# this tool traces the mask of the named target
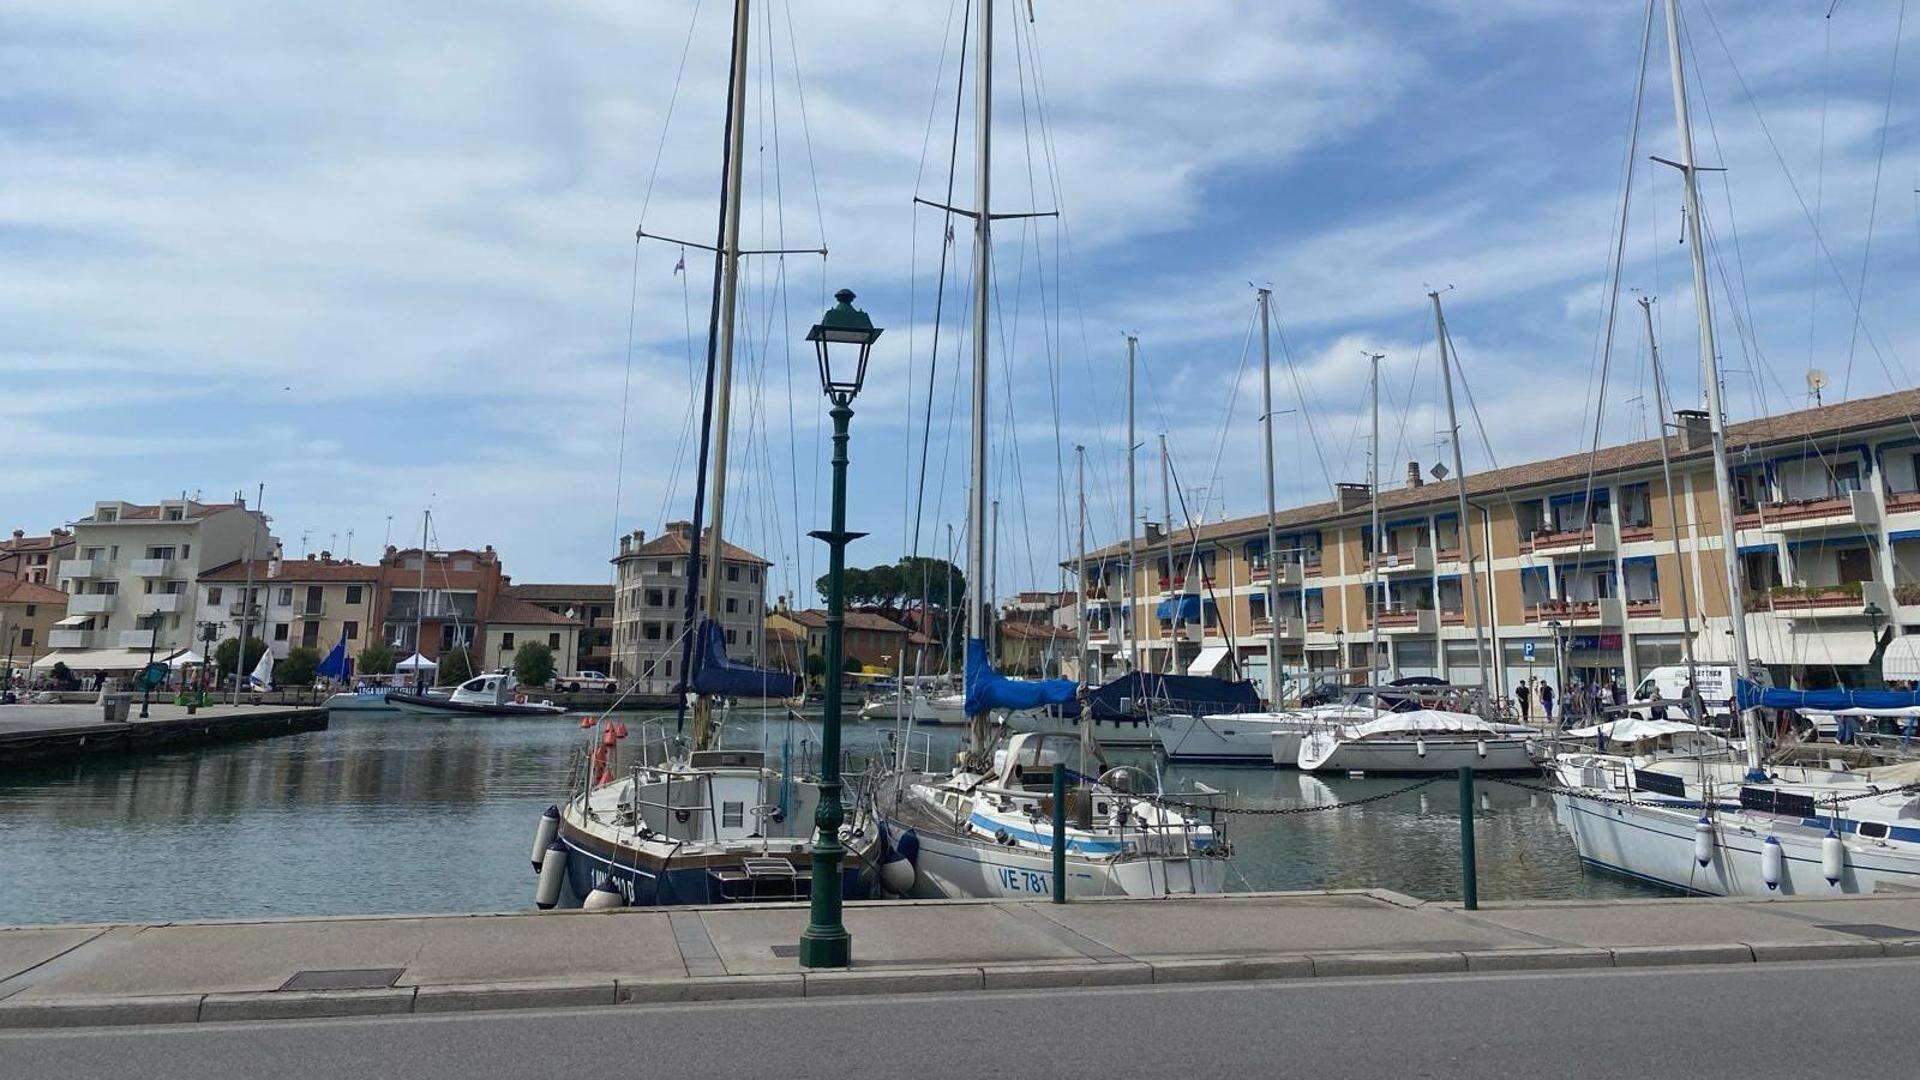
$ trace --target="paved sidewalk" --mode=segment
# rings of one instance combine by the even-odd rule
[[[808,911],[801,905],[413,917],[0,928],[0,1027],[86,1026],[856,994],[1643,965],[1920,956],[1920,897],[1503,903],[1472,912],[1376,890],[1235,895],[1175,900],[1093,900],[1058,906],[1042,902],[906,901],[848,905],[856,965],[849,971],[802,972],[793,954]]]

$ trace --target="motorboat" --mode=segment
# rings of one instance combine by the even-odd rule
[[[1162,752],[1169,761],[1253,764],[1295,766],[1299,741],[1305,733],[1337,722],[1371,719],[1379,715],[1372,707],[1354,704],[1337,704],[1306,709],[1263,712],[1218,713],[1201,715],[1171,713],[1154,715],[1149,723]]]
[[[1109,766],[1097,743],[1080,735],[1021,731],[1003,736],[990,769],[978,773],[963,763],[945,776],[904,771],[877,784],[876,800],[887,834],[889,864],[905,860],[913,872],[899,891],[915,897],[1019,898],[1050,894],[1053,889],[1052,766],[1065,763],[1074,779],[1066,794],[1066,891],[1069,898],[1103,896],[1157,897],[1225,892],[1230,847],[1213,822],[1202,823],[1151,789],[1151,779],[1138,768]],[[1205,796],[1181,797],[1183,807]]]
[[[1297,760],[1300,769],[1311,772],[1445,773],[1469,766],[1480,772],[1538,772],[1529,744],[1539,733],[1530,727],[1492,722],[1469,714],[1424,709],[1391,713],[1357,723],[1335,723],[1307,733],[1301,738]]]
[[[461,684],[447,695],[390,690],[384,699],[389,705],[405,713],[433,716],[473,715],[478,716],[556,716],[566,712],[566,707],[547,702],[532,702],[518,690],[517,680],[510,674],[495,673],[475,677]]]
[[[400,711],[397,706],[387,701],[388,695],[397,690],[404,690],[407,676],[370,676],[360,679],[353,688],[335,692],[323,701],[323,706],[331,712],[364,713],[392,713]],[[449,692],[443,689],[435,688],[425,692],[445,697]]]
[[[860,717],[871,720],[892,720],[904,717],[915,724],[938,725],[962,725],[966,723],[963,693],[933,694],[921,689],[908,689],[880,696],[868,701],[860,710]]]

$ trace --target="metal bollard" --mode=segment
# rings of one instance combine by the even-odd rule
[[[1062,763],[1055,763],[1052,767],[1052,849],[1053,903],[1062,904],[1067,903],[1066,875],[1066,766]]]
[[[1462,766],[1458,770],[1459,780],[1462,880],[1463,901],[1465,910],[1477,910],[1477,876],[1474,825],[1475,798],[1473,769],[1469,766]]]

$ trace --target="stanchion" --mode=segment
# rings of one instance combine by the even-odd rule
[[[1473,769],[1469,766],[1459,767],[1460,833],[1463,902],[1465,910],[1477,910],[1477,877],[1474,826],[1475,795]]]
[[[1053,903],[1062,904],[1067,903],[1066,860],[1066,765],[1057,762],[1052,765],[1052,851]]]

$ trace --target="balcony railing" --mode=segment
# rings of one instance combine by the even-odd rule
[[[1649,599],[1626,600],[1626,615],[1630,618],[1658,617],[1661,613],[1661,601],[1657,597]]]
[[[171,576],[176,565],[175,560],[168,558],[140,558],[131,561],[131,568],[135,575],[144,578],[162,578]]]
[[[1413,608],[1394,608],[1377,613],[1377,626],[1383,633],[1402,633],[1431,634],[1437,632],[1439,625],[1439,611],[1429,607]]]
[[[72,579],[90,579],[105,568],[92,559],[68,559],[59,564],[58,577]]]
[[[1279,636],[1284,640],[1296,640],[1304,636],[1304,622],[1298,615],[1281,615],[1279,622]],[[1273,620],[1262,616],[1257,616],[1252,619],[1253,634],[1260,636],[1269,636],[1273,628]]]
[[[86,648],[90,645],[94,632],[82,629],[54,629],[49,632],[47,642],[49,647],[55,649],[65,649]]]
[[[1885,499],[1886,509],[1890,512],[1896,512],[1920,510],[1920,490],[1910,490],[1908,491],[1891,491],[1886,494]]]
[[[117,632],[117,643],[119,647],[131,649],[146,649],[157,641],[155,629],[144,629],[122,630]]]
[[[160,593],[141,595],[137,609],[141,614],[176,613],[184,609],[184,594]]]
[[[1370,552],[1366,563],[1370,569],[1377,566],[1380,572],[1387,574],[1410,573],[1433,573],[1435,561],[1434,550],[1430,545],[1420,545],[1409,551]]]
[[[118,596],[111,594],[91,593],[93,594],[73,594],[68,597],[67,611],[71,615],[108,613],[113,610]]]
[[[1585,527],[1567,530],[1536,530],[1531,536],[1527,546],[1534,554],[1550,556],[1577,556],[1594,553],[1608,553],[1614,551],[1618,542],[1618,532],[1611,522],[1599,521]]]
[[[1878,508],[1870,492],[1857,489],[1834,495],[1808,499],[1784,500],[1762,504],[1758,510],[1738,515],[1735,523],[1739,528],[1790,531],[1877,524],[1879,519]]]
[[[1765,596],[1766,604],[1772,611],[1798,619],[1859,617],[1866,615],[1866,607],[1870,602],[1883,612],[1891,610],[1892,597],[1884,584],[1876,581],[1865,581],[1814,586],[1800,585],[1784,585],[1771,588]]]
[[[1297,560],[1287,559],[1279,560],[1277,566],[1263,559],[1256,558],[1250,565],[1250,580],[1257,584],[1267,583],[1271,573],[1275,578],[1274,583],[1283,586],[1299,586],[1304,575],[1303,564]]]
[[[1619,526],[1617,532],[1619,541],[1623,543],[1655,540],[1657,536],[1655,525],[1649,524],[1627,524]]]
[[[1557,620],[1566,625],[1618,625],[1624,620],[1625,610],[1623,602],[1616,597],[1580,600],[1549,600],[1526,606],[1526,622],[1541,623]]]

